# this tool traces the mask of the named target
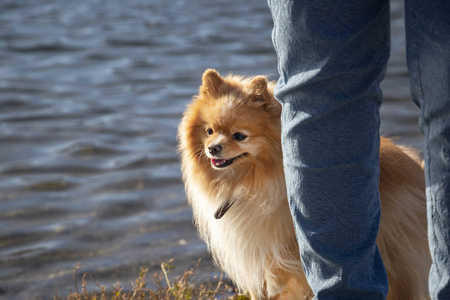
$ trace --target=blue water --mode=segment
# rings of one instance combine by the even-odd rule
[[[82,263],[78,278],[85,272],[93,273],[93,289],[96,281],[106,286],[134,281],[143,266],[155,272],[163,262],[175,257],[176,274],[194,266],[199,258],[204,258],[197,273],[207,276],[220,273],[212,265],[204,244],[198,239],[184,195],[176,146],[176,131],[183,110],[197,90],[204,70],[212,67],[224,74],[231,72],[246,75],[262,74],[277,78],[276,57],[270,40],[272,21],[265,1],[151,0],[147,1],[97,0],[38,0],[34,1],[4,0],[0,2],[0,299],[48,299],[53,297],[56,287],[60,296],[74,289],[72,273],[78,262]],[[409,98],[409,83],[404,58],[404,40],[401,4],[393,1],[393,49],[387,77],[383,85],[386,98],[382,111],[382,134],[400,136],[399,141],[420,148],[422,143],[417,124],[418,111]]]

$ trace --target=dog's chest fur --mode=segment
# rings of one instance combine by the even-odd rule
[[[271,269],[286,269],[296,272],[301,272],[301,265],[296,246],[289,243],[295,240],[295,235],[287,201],[283,178],[273,178],[256,187],[238,187],[225,193],[221,193],[208,198],[202,190],[196,189],[196,197],[192,204],[195,220],[202,237],[207,243],[217,264],[237,283],[241,289],[245,288],[263,293],[265,283],[267,278],[277,276],[271,273]],[[217,208],[228,197],[234,197],[234,204],[220,220],[214,219],[214,213]]]

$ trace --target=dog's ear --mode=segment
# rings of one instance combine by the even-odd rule
[[[260,101],[264,103],[267,98],[269,94],[267,86],[267,80],[265,76],[256,76],[250,83],[247,87],[247,92],[253,101]]]
[[[200,87],[201,93],[206,94],[212,97],[216,98],[220,96],[221,92],[221,88],[225,82],[224,80],[216,70],[212,69],[208,69],[203,73],[202,80],[202,86]]]

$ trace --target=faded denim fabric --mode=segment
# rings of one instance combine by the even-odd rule
[[[390,48],[390,27],[389,4],[387,0],[346,1],[268,0],[274,21],[273,40],[278,59],[279,80],[274,94],[282,104],[282,135],[283,157],[289,201],[301,252],[302,263],[309,283],[317,299],[385,299],[388,291],[387,276],[378,250],[375,244],[380,219],[379,178],[379,108],[382,102],[382,94],[379,85],[384,76]],[[422,108],[421,127],[428,141],[425,151],[430,241],[433,257],[443,269],[434,264],[430,281],[430,294],[448,295],[449,234],[450,112],[450,85],[449,0],[421,3],[419,8],[414,0],[407,0],[408,60],[412,81],[413,98]],[[435,15],[434,9],[442,10]]]
[[[419,124],[425,137],[424,153],[427,201],[428,225],[428,233],[430,249],[433,261],[429,278],[429,288],[431,299],[450,299],[450,0],[432,0],[428,1],[406,0],[406,25],[407,51],[408,68],[410,73],[412,98],[421,109]]]

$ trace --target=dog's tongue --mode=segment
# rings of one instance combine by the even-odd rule
[[[214,166],[218,166],[222,165],[225,161],[225,159],[213,159],[215,158],[211,159],[211,161]]]

